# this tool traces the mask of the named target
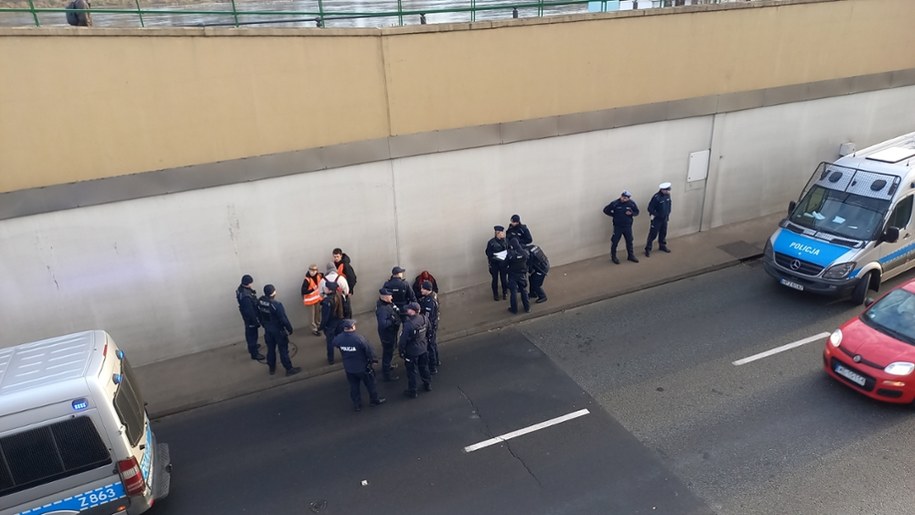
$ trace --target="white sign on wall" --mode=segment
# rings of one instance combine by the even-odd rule
[[[705,180],[707,177],[709,163],[710,151],[709,149],[700,151],[689,153],[689,162],[688,167],[687,182],[692,182]]]

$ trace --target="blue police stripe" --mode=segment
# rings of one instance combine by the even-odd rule
[[[915,250],[915,243],[912,243],[893,252],[883,257],[878,260],[881,264],[885,264],[906,254]]]
[[[152,453],[152,432],[147,421],[146,428],[146,443],[143,456],[140,463],[140,467],[142,475],[145,481],[149,481],[151,459],[150,457]]]
[[[843,255],[847,253],[852,249],[812,238],[783,229],[779,229],[779,233],[773,245],[773,251],[816,264],[825,268],[833,264]]]
[[[96,489],[27,510],[18,513],[17,515],[38,515],[50,513],[70,511],[76,513],[86,510],[126,497],[123,486],[121,482],[116,482]]]

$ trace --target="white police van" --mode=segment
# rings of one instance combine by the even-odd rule
[[[915,266],[915,228],[912,223],[913,197],[915,193],[915,133],[909,133],[840,158],[834,163],[821,163],[802,192],[799,201],[790,203],[788,217],[782,221],[767,243],[764,252],[765,270],[783,285],[797,290],[830,295],[850,295],[853,302],[862,304],[869,289],[878,290],[881,282]]]
[[[124,354],[105,331],[95,330],[0,349],[0,515],[135,515],[147,511],[155,502],[168,494],[171,468],[168,445],[156,442],[134,376]]]

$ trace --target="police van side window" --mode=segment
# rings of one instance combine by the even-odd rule
[[[888,227],[894,227],[902,229],[908,226],[911,216],[913,204],[913,196],[909,196],[899,202],[891,215],[887,224]]]
[[[136,446],[144,433],[145,409],[142,399],[137,389],[137,383],[131,368],[126,358],[122,361],[122,378],[114,397],[114,408],[121,422],[125,427],[126,435],[131,446]]]
[[[93,422],[87,416],[81,416],[0,438],[0,496],[32,488],[112,463],[108,449],[101,439]]]

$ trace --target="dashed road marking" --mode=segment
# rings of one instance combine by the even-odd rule
[[[782,352],[828,337],[831,333],[827,332],[823,332],[801,340],[778,347],[732,362],[733,365],[738,366],[742,365]]]
[[[496,437],[465,447],[463,452],[468,453],[508,440],[548,427],[589,414],[589,409],[583,409],[578,411],[555,418],[511,432]]]

